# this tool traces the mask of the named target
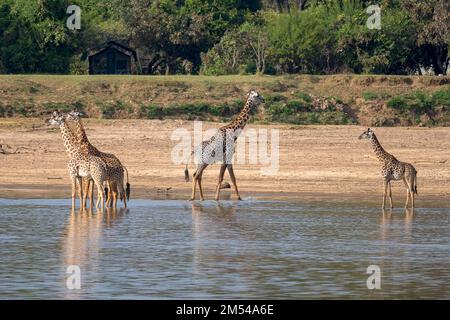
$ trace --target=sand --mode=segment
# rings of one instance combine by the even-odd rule
[[[380,166],[368,142],[356,138],[366,129],[358,126],[302,126],[280,125],[248,125],[245,129],[264,130],[279,130],[279,169],[275,175],[265,174],[261,171],[262,164],[235,164],[234,169],[243,199],[265,199],[305,201],[322,201],[329,198],[336,202],[364,202],[379,203],[382,195],[382,180],[380,176]],[[178,142],[170,139],[174,131],[181,128],[193,132],[193,122],[173,120],[105,120],[85,119],[84,123],[91,142],[102,151],[114,153],[128,167],[132,189],[132,198],[157,199],[189,199],[191,184],[184,181],[184,165],[173,163],[171,154]],[[70,181],[67,168],[68,159],[62,141],[59,129],[45,125],[43,119],[22,119],[0,119],[0,143],[4,149],[13,152],[19,148],[16,154],[0,154],[0,198],[70,198]],[[413,128],[393,127],[374,129],[383,146],[400,160],[412,163],[418,171],[418,206],[450,206],[450,128]],[[206,199],[212,200],[220,166],[216,164],[206,168],[203,181]],[[405,198],[405,189],[402,182],[393,182],[393,193],[396,206],[402,206]],[[203,123],[203,130],[219,127],[220,123]],[[229,190],[223,190],[224,199],[234,198],[234,194]],[[194,163],[189,166],[192,175],[194,169]],[[227,173],[224,180],[230,182]]]

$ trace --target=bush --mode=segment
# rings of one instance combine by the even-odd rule
[[[143,117],[151,119],[160,118],[162,118],[164,115],[163,109],[161,106],[154,104],[149,104],[151,105],[141,106],[140,111],[140,116]]]
[[[309,109],[308,105],[303,102],[304,101],[295,100],[291,100],[285,105],[294,112],[297,112],[306,111]]]
[[[122,102],[118,100],[117,100],[112,103],[98,103],[101,113],[101,118],[108,119],[110,119],[115,118],[117,113],[121,111],[125,111],[125,109],[126,105]]]
[[[141,106],[140,111],[140,117],[152,119],[161,119],[165,117],[176,116],[182,116],[189,120],[198,119],[209,120],[213,117],[231,117],[237,114],[241,111],[243,104],[242,100],[238,99],[229,103],[225,103],[217,105],[213,105],[204,102],[172,105],[164,107],[154,104]],[[256,112],[253,109],[251,113]]]
[[[387,106],[402,111],[409,111],[420,114],[429,110],[433,108],[433,101],[431,97],[427,94],[421,91],[418,91],[413,93],[405,95],[393,97],[388,101]]]
[[[77,56],[73,56],[70,60],[69,67],[69,73],[73,75],[84,75],[88,74],[88,70],[89,68],[87,60],[81,60],[81,58]]]
[[[432,102],[434,106],[441,106],[445,107],[446,111],[450,109],[450,86],[445,89],[440,90],[435,92],[432,96]]]
[[[310,103],[312,100],[311,96],[309,94],[301,92],[295,92],[297,93],[292,94],[296,97],[301,99],[306,102]]]
[[[270,94],[266,96],[265,97],[266,103],[269,104],[276,102],[285,101],[287,100],[287,97],[281,94],[280,94],[274,93],[276,94]]]
[[[364,91],[362,95],[365,100],[375,100],[380,98],[380,95],[377,93],[376,93],[369,91]]]
[[[387,102],[387,106],[398,110],[405,110],[408,108],[408,104],[405,98],[401,96],[397,96],[392,98]]]
[[[57,103],[49,102],[44,104],[43,106],[47,113],[48,112],[58,111],[63,112],[69,112],[73,110],[83,111],[85,106],[82,102],[78,101],[71,103]]]

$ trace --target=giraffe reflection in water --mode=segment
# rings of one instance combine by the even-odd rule
[[[82,280],[81,287],[87,289],[98,281],[102,271],[101,260],[101,251],[100,249],[103,245],[103,233],[105,228],[112,228],[124,218],[130,211],[124,208],[119,209],[111,208],[106,208],[106,210],[94,213],[92,209],[71,210],[66,229],[63,235],[62,244],[62,248],[63,266],[67,267],[74,265],[79,267],[81,271],[81,278]],[[77,290],[67,290],[67,298],[75,298],[77,294]]]

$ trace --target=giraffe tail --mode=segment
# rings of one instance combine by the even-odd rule
[[[184,171],[185,181],[188,182],[189,182],[190,178],[189,177],[189,173],[188,166],[186,163],[186,167]]]
[[[129,201],[130,200],[131,186],[129,182],[129,177],[127,168],[124,165],[123,167],[126,172],[126,193],[125,191],[127,201]]]
[[[186,164],[184,172],[185,181],[188,182],[190,181],[189,174],[188,165],[193,154],[194,153],[191,153],[186,162]]]

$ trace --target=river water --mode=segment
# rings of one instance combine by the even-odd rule
[[[196,202],[173,200],[132,200],[130,209],[104,212],[71,212],[68,200],[19,200],[0,199],[0,299],[182,299],[252,298],[317,299],[323,298],[364,299],[395,299],[418,298],[450,299],[450,243],[449,208],[417,209],[413,212],[397,209],[392,212],[382,212],[377,208],[365,206],[325,203],[319,205],[292,202],[248,200],[244,201]],[[67,279],[74,279],[67,271],[69,266],[78,266],[80,273],[80,289],[67,289]],[[380,280],[381,289],[367,289],[367,279],[372,275],[370,282]],[[376,265],[381,273],[367,274],[367,268]]]

